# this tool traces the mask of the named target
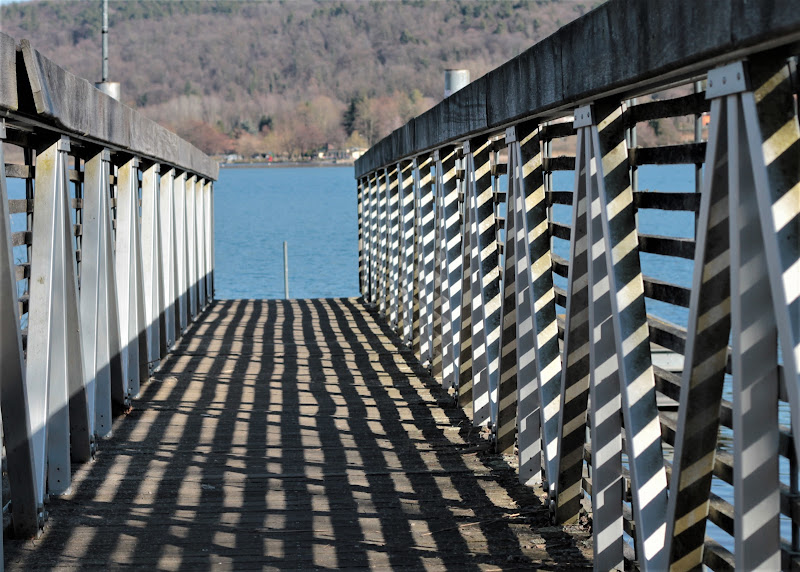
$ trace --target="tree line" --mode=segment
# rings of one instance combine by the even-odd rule
[[[121,82],[122,100],[183,136],[209,154],[273,155],[295,158],[309,156],[328,148],[367,147],[442,99],[444,69],[467,68],[476,79],[598,4],[599,0],[402,0],[398,1],[248,0],[109,0],[110,80]],[[3,33],[28,40],[45,55],[78,76],[97,82],[100,74],[101,1],[38,0],[0,6]]]

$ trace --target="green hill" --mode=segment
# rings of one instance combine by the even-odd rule
[[[320,0],[198,1],[113,0],[109,1],[110,47],[110,80],[121,82],[122,100],[184,136],[209,153],[238,152],[244,155],[267,152],[297,156],[327,147],[369,145],[442,99],[444,68],[469,68],[474,79],[537,42],[599,2],[563,0],[480,0],[324,1]],[[29,39],[42,53],[75,74],[94,81],[100,80],[101,1],[37,0],[0,6],[0,30],[12,36]]]

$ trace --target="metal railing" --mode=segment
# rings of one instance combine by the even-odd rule
[[[643,569],[797,568],[800,563],[800,502],[797,465],[800,425],[800,137],[797,113],[797,41],[800,37],[800,15],[791,1],[610,1],[450,97],[380,142],[357,161],[360,290],[478,425],[488,426],[499,451],[518,454],[520,482],[544,485],[556,523],[576,522],[585,508],[591,510],[596,569],[623,569],[627,561]],[[681,193],[639,190],[640,166],[687,164],[696,181]],[[682,142],[643,147],[637,141],[644,124],[679,116],[690,125]],[[694,218],[692,237],[653,232],[653,221],[673,211]],[[687,280],[650,276],[641,271],[645,258],[651,268],[688,263]],[[555,189],[554,174],[573,171],[572,190]]]
[[[0,401],[10,494],[10,513],[15,536],[36,536],[45,523],[48,497],[64,493],[70,489],[71,463],[88,461],[94,455],[99,439],[111,435],[113,410],[125,410],[138,395],[141,386],[187,327],[214,298],[213,182],[219,173],[216,163],[189,144],[41,56],[27,43],[0,33],[0,165],[0,287]],[[6,164],[3,150],[20,160]]]

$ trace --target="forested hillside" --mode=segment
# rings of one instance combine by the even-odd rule
[[[339,1],[307,0],[247,1],[109,0],[110,80],[121,82],[122,100],[187,138],[209,153],[239,152],[244,155],[269,152],[297,157],[324,147],[368,146],[442,98],[444,68],[468,68],[475,79],[598,4],[600,0],[465,0]],[[100,80],[101,1],[36,0],[0,7],[0,30],[14,37],[30,39],[35,48],[75,74],[94,81]]]

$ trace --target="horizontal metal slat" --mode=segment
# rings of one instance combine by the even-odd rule
[[[34,201],[27,199],[12,199],[8,201],[10,214],[32,213],[33,211]]]
[[[566,205],[571,206],[573,198],[573,191],[551,191],[547,193],[547,197],[548,205],[557,204]]]
[[[648,314],[647,318],[651,342],[678,353],[684,355],[686,339],[686,330],[674,324],[665,321],[655,316]]]
[[[32,238],[33,233],[30,231],[21,231],[12,233],[12,247],[21,246],[30,246],[32,243]]]
[[[558,238],[565,240],[570,240],[570,232],[571,230],[569,226],[561,223],[555,222],[549,222],[549,230],[552,236]]]
[[[567,260],[555,254],[551,254],[553,272],[557,275],[567,278],[568,276],[569,265]]]
[[[575,169],[575,157],[571,156],[558,156],[554,157],[547,157],[543,158],[542,166],[545,172],[562,171],[570,171]]]
[[[639,233],[639,245],[640,251],[649,253],[682,258],[690,260],[694,260],[695,248],[695,241],[689,238],[685,238],[661,236]]]
[[[16,280],[22,280],[30,277],[30,262],[25,262],[23,263],[17,264],[15,268],[15,272]]]
[[[576,131],[572,121],[567,121],[558,123],[541,126],[541,139],[551,139],[567,137],[574,135]]]
[[[631,165],[661,165],[684,164],[696,164],[703,163],[705,159],[706,145],[705,141],[700,143],[691,143],[676,145],[653,147],[638,147],[629,149],[629,161]]]
[[[705,537],[705,549],[703,555],[703,561],[706,566],[715,571],[722,572],[734,571],[735,567],[735,562],[733,554],[717,542],[708,537]]]
[[[643,121],[698,114],[710,111],[710,101],[706,99],[704,91],[680,97],[643,103],[629,106],[626,111],[624,121],[627,128]]]
[[[16,164],[5,163],[5,176],[8,178],[12,178],[25,179],[34,178],[34,172],[35,168],[33,166]]]
[[[684,211],[695,212],[699,209],[700,199],[700,194],[692,192],[690,193],[651,191],[639,191],[634,194],[634,202],[639,209],[653,209],[673,211]]]
[[[659,280],[648,276],[644,276],[644,289],[646,297],[682,307],[688,308],[690,304],[690,289],[677,285]]]
[[[562,307],[566,307],[566,291],[560,287],[554,286],[555,300],[556,304]],[[561,330],[563,330],[563,325],[564,324],[560,325]],[[563,331],[559,333],[563,338]]]
[[[501,176],[507,174],[507,164],[503,163],[492,164],[491,171],[492,175],[496,177]]]

